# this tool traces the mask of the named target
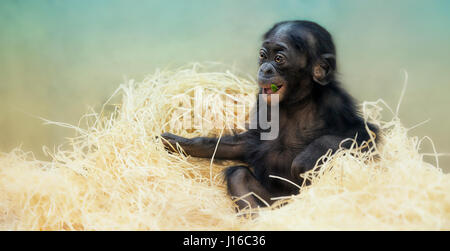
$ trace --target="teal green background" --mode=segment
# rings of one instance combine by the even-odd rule
[[[52,147],[74,133],[69,130],[43,124],[36,116],[76,124],[88,106],[99,107],[126,78],[141,80],[157,68],[172,68],[192,62],[216,61],[235,66],[242,71],[254,75],[257,69],[258,49],[262,33],[276,22],[291,19],[306,19],[318,22],[333,34],[337,46],[340,78],[351,93],[360,101],[382,98],[395,108],[403,85],[403,69],[409,73],[409,85],[399,115],[408,128],[429,118],[427,124],[411,131],[410,135],[431,136],[440,152],[450,152],[449,86],[450,74],[450,1],[378,0],[367,1],[361,0],[323,1],[303,0],[292,1],[238,0],[121,1],[117,0],[34,0],[1,0],[0,8],[0,151],[8,151],[21,144],[25,150],[33,150],[39,158],[47,158],[40,153],[42,144]],[[440,163],[448,171],[450,157],[442,157]],[[424,151],[430,151],[430,147],[424,145]]]

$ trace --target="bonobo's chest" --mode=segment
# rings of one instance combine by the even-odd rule
[[[260,147],[257,148],[259,159],[255,159],[257,163],[254,164],[259,165],[263,165],[271,173],[276,174],[276,173],[280,174],[284,173],[288,169],[289,169],[294,158],[305,149],[305,148],[310,142],[310,140],[306,134],[303,134],[301,130],[296,131],[290,130],[279,131],[281,132],[277,139],[264,141],[260,141]]]
[[[293,159],[307,147],[315,138],[319,136],[322,126],[322,122],[309,114],[295,114],[294,119],[284,114],[284,116],[280,116],[280,128],[278,137],[273,140],[265,140],[255,139],[255,141],[248,150],[250,154],[247,159],[250,165],[252,165],[255,169],[255,174],[261,178],[265,179],[270,175],[277,175],[288,179],[290,175],[290,169]]]
[[[256,178],[261,182],[263,186],[277,196],[283,196],[286,192],[291,193],[295,193],[295,186],[279,179],[270,176],[277,176],[294,182],[298,182],[291,177],[291,166],[294,159],[297,155],[303,151],[309,142],[309,140],[303,134],[295,134],[293,135],[282,132],[277,139],[268,141],[260,141],[249,148],[247,162],[253,167]]]

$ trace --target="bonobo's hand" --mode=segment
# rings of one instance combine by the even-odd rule
[[[294,158],[294,159],[291,165],[291,177],[293,177],[295,182],[300,182],[304,179],[299,176],[302,174],[313,169],[315,165],[315,160],[307,153],[309,152],[304,152],[306,153],[300,154]]]
[[[169,133],[165,133],[161,134],[161,136],[163,139],[162,141],[166,148],[171,151],[175,151],[176,149],[176,145],[177,143],[182,146],[186,145],[190,145],[192,140]]]
[[[297,181],[301,179],[300,176],[300,174],[304,173],[306,168],[298,162],[294,161],[293,162],[291,166],[291,177],[292,177]]]
[[[178,144],[182,147],[184,152],[189,155],[193,157],[210,158],[214,155],[218,159],[241,159],[244,153],[244,141],[238,138],[243,136],[238,135],[228,136],[223,136],[219,142],[219,138],[211,137],[202,137],[186,138],[182,137],[169,133],[164,133],[160,136],[163,138],[163,142],[166,148],[174,153],[176,150],[176,145]]]

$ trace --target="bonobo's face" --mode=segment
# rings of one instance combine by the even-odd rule
[[[299,82],[305,73],[305,68],[307,64],[307,55],[299,49],[291,39],[292,35],[294,32],[301,35],[302,31],[297,30],[293,31],[290,25],[286,24],[278,28],[269,34],[264,40],[261,47],[259,55],[259,60],[258,83],[261,89],[261,94],[267,94],[267,103],[271,103],[273,94],[279,94],[279,102],[283,101],[291,93],[300,89]]]

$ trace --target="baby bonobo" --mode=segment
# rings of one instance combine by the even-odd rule
[[[238,160],[247,164],[229,167],[225,170],[225,175],[229,194],[236,199],[251,194],[235,201],[240,209],[262,207],[274,202],[271,198],[296,194],[300,189],[288,182],[268,176],[271,175],[281,177],[301,185],[303,181],[300,174],[312,169],[320,157],[326,154],[328,150],[336,151],[344,139],[355,138],[359,145],[371,138],[351,96],[341,87],[335,76],[336,70],[336,56],[334,43],[329,32],[316,23],[308,21],[288,21],[275,24],[263,37],[263,42],[259,54],[258,84],[260,89],[258,98],[264,98],[265,103],[274,105],[273,101],[279,105],[279,132],[277,138],[270,140],[261,140],[263,130],[259,126],[236,135],[228,135],[221,138],[214,157],[220,159]],[[163,136],[166,146],[179,144],[187,154],[195,157],[212,158],[218,138],[200,137],[189,139],[164,132]],[[367,124],[371,132],[378,133],[375,126]],[[348,141],[341,146],[348,147],[352,143]],[[272,98],[274,94],[279,94],[278,99]]]

